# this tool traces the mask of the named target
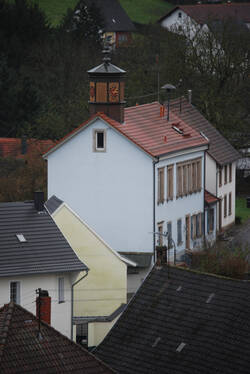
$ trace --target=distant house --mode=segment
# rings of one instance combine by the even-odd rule
[[[197,32],[203,30],[208,31],[208,24],[215,26],[228,20],[242,26],[244,30],[250,29],[250,3],[228,3],[230,2],[222,4],[207,4],[185,5],[181,5],[177,6],[162,17],[158,21],[161,25],[163,27],[175,32],[183,32],[192,39]]]
[[[171,110],[181,119],[186,122],[197,131],[205,135],[209,141],[209,148],[206,153],[205,176],[205,187],[207,191],[205,198],[207,217],[206,227],[208,239],[213,226],[219,232],[225,229],[234,223],[235,219],[235,205],[236,183],[236,164],[241,155],[234,148],[206,118],[191,104],[190,104],[184,97],[181,101],[181,110],[180,107],[180,99],[173,100],[171,103]]]
[[[121,374],[135,373],[139,374],[150,373],[192,374],[196,373],[249,374],[250,360],[249,352],[250,344],[250,314],[249,281],[233,280],[174,267],[158,263],[152,270],[118,321],[94,353],[116,371]]]
[[[75,344],[66,337],[43,321],[39,325],[39,320],[33,314],[17,304],[11,302],[0,308],[0,373],[61,373],[110,374],[115,372],[99,359],[79,345]]]
[[[43,207],[43,197],[41,193],[37,192],[33,201],[6,203],[0,203],[0,306],[12,301],[25,307],[34,314],[36,307],[35,301],[36,297],[36,290],[40,288],[48,291],[52,301],[51,310],[51,325],[65,335],[70,337],[72,333],[71,303],[72,297],[72,287],[79,275],[85,275],[88,270],[87,266],[79,259],[66,240],[51,217]]]
[[[21,138],[0,138],[0,158],[8,158],[23,159],[25,155],[32,155],[35,151],[36,155],[38,153],[42,154],[51,147],[55,143],[51,140],[26,139],[28,138],[25,137]]]
[[[136,263],[128,260],[115,251],[91,228],[64,202],[55,196],[53,196],[44,204],[56,224],[78,257],[87,265],[90,270],[87,278],[74,287],[74,296],[73,321],[76,326],[76,340],[81,343],[89,347],[97,346],[103,339],[115,322],[123,310],[127,302],[127,266],[135,267]]]
[[[84,3],[94,5],[100,11],[100,15],[103,19],[104,25],[104,37],[109,36],[111,37],[111,42],[115,47],[119,47],[130,43],[132,39],[132,32],[136,31],[134,25],[129,17],[126,12],[120,4],[119,0],[84,0]],[[78,8],[81,3],[81,1],[78,4]]]

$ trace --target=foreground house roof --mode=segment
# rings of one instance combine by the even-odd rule
[[[135,27],[131,20],[124,9],[120,4],[118,0],[87,0],[87,3],[92,4],[100,10],[100,14],[103,18],[105,31],[110,32],[135,31]]]
[[[218,20],[235,19],[241,21],[245,23],[250,23],[250,3],[225,3],[223,4],[207,4],[185,5],[180,5],[176,7],[159,19],[159,23],[160,22],[169,16],[178,9],[182,10],[184,12],[188,15],[199,24],[205,24],[209,21],[214,20]]]
[[[122,315],[101,344],[97,348],[94,352],[105,362],[120,373],[151,373],[192,374],[196,373],[241,374],[249,374],[250,358],[249,352],[250,346],[250,285],[249,281],[234,280],[163,265],[159,267],[155,266],[133,298]]]
[[[59,272],[78,271],[87,270],[87,266],[81,262],[64,237],[49,214],[44,209],[41,213],[35,209],[33,201],[23,202],[0,203],[0,277],[7,276],[46,273]],[[17,235],[23,235],[20,241]]]
[[[0,373],[7,373],[81,373],[90,374],[113,373],[112,370],[97,358],[82,347],[76,344],[45,323],[41,322],[40,336],[38,333],[38,320],[34,315],[18,305],[11,302],[0,309]]]
[[[170,113],[170,121],[167,120],[167,109],[157,102],[154,102],[149,104],[139,105],[133,107],[125,108],[124,113],[124,123],[120,123],[110,118],[102,113],[97,113],[88,120],[62,139],[43,156],[45,157],[51,153],[68,140],[84,129],[88,125],[92,123],[97,117],[103,120],[152,157],[155,157],[183,150],[201,146],[208,146],[209,141],[193,128],[184,121],[179,118],[175,113]]]
[[[29,139],[25,140],[25,141],[20,138],[0,138],[0,157],[5,158],[9,157],[13,158],[17,158],[19,159],[23,158],[26,153],[29,154],[33,152],[37,152],[41,154],[47,151],[50,147],[54,145],[54,142],[51,140],[45,140]]]
[[[181,107],[181,113],[180,110],[180,98],[171,101],[171,111],[180,118],[187,123],[198,132],[202,132],[208,139],[210,143],[209,146],[208,153],[218,164],[222,166],[225,164],[230,163],[239,159],[240,155],[235,149],[205,117],[191,104],[184,98],[182,98]]]

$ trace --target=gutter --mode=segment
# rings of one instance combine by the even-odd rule
[[[156,186],[155,175],[155,166],[158,162],[159,164],[159,156],[156,161],[154,159],[152,164],[153,166],[153,247],[154,261],[154,265],[156,261],[155,244],[155,216],[156,208],[155,204],[156,200],[156,191],[155,184]]]
[[[87,269],[85,274],[79,279],[74,283],[72,283],[71,288],[71,339],[73,342],[73,324],[74,302],[74,286],[76,285],[89,274],[88,273],[89,270]]]

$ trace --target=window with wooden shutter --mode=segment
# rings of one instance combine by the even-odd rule
[[[227,195],[224,195],[224,218],[227,217]]]
[[[159,168],[158,171],[158,204],[163,203],[164,201],[164,168]]]
[[[219,187],[223,186],[222,185],[222,170],[220,167],[219,172]]]
[[[188,191],[188,171],[187,166],[189,165],[183,165],[183,194],[186,195],[187,195]]]
[[[173,244],[172,239],[172,224],[173,223],[169,222],[167,224],[167,228],[168,238],[167,236],[168,240],[168,248],[172,248]]]
[[[224,184],[227,184],[227,165],[225,165],[224,168]]]
[[[229,205],[228,214],[231,215],[232,213],[232,194],[230,191],[229,196]]]
[[[201,160],[198,160],[197,163],[197,190],[199,191],[201,190],[202,182],[202,173],[201,164]]]
[[[167,168],[167,198],[168,200],[172,200],[173,198],[173,165],[169,165]]]
[[[229,166],[229,181],[231,184],[232,180],[232,163],[230,163]]]
[[[192,164],[192,191],[195,192],[197,191],[197,164],[198,163],[194,162]]]
[[[188,168],[188,193],[191,194],[192,192],[192,170],[190,162],[187,166]]]
[[[182,190],[183,192],[182,187],[182,166],[177,166],[177,197],[181,197],[183,195]]]

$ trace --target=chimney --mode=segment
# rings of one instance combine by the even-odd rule
[[[156,246],[156,260],[157,266],[160,266],[164,264],[167,264],[167,246]]]
[[[188,90],[188,101],[191,105],[192,103],[192,90]]]
[[[42,191],[38,191],[34,192],[34,206],[37,211],[40,212],[44,210],[44,192]]]
[[[124,95],[125,85],[125,71],[114,65],[110,61],[110,54],[111,48],[110,43],[107,39],[105,43],[103,52],[104,56],[102,64],[88,71],[89,81],[90,81],[89,94],[89,111],[91,115],[99,112],[103,112],[109,117],[121,123],[124,123],[124,108],[126,103]]]
[[[51,323],[51,298],[49,295],[47,290],[40,290],[39,288],[39,295],[36,299],[36,317],[40,320],[45,322],[50,325]],[[39,309],[40,307],[40,311],[39,313]],[[40,304],[39,302],[40,300]]]

